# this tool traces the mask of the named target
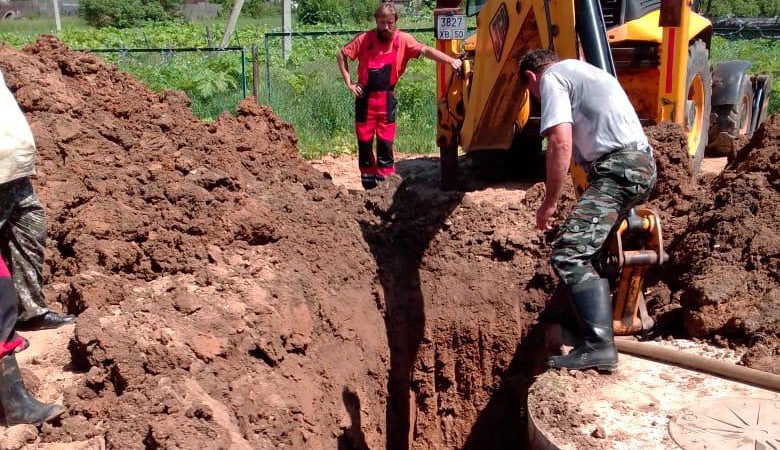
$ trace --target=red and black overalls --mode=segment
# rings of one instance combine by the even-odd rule
[[[0,358],[1,358],[13,352],[21,350],[25,347],[26,343],[15,331],[18,314],[17,297],[12,277],[3,259],[0,256]]]
[[[358,161],[363,187],[367,189],[374,188],[376,184],[395,172],[393,152],[393,143],[395,138],[397,102],[394,89],[398,79],[398,54],[400,46],[400,33],[395,32],[388,52],[383,52],[381,48],[387,45],[377,39],[375,33],[371,32],[358,57],[360,62],[358,66],[358,83],[363,89],[363,95],[355,100],[355,126],[358,143]],[[376,156],[373,151],[373,141],[376,134]]]

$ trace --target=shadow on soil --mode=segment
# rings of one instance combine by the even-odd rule
[[[376,191],[377,196],[396,187],[392,197],[384,200],[385,208],[378,204],[372,208],[381,219],[379,223],[362,223],[363,234],[376,260],[379,272],[378,277],[383,288],[386,305],[385,321],[390,352],[390,370],[388,382],[387,431],[387,450],[405,450],[409,448],[410,420],[410,381],[414,364],[423,335],[425,321],[422,290],[420,285],[419,266],[431,240],[440,230],[444,222],[461,201],[463,193],[455,191],[442,191],[438,185],[438,172],[420,168],[433,165],[438,168],[438,157],[398,161],[397,170],[403,181],[395,187],[392,183],[398,183],[397,179],[387,181],[388,186],[380,186]]]
[[[439,186],[439,159],[435,157],[404,160],[397,162],[397,169],[401,179],[391,179],[367,196],[367,207],[379,217],[380,221],[361,223],[364,236],[377,263],[379,280],[383,288],[386,305],[385,321],[391,361],[388,381],[387,430],[386,448],[392,450],[406,450],[410,448],[411,417],[410,382],[417,353],[423,337],[425,321],[423,298],[420,282],[420,264],[432,240],[461,201],[466,191],[480,189],[495,182],[508,181],[505,164],[497,164],[494,155],[484,154],[479,158],[461,157],[460,166],[465,175],[459,191],[442,191]],[[540,373],[543,362],[543,332],[534,329],[517,349],[507,377],[480,416],[469,437],[465,448],[482,449],[497,448],[523,448],[525,441],[525,428],[518,429],[518,417],[524,417],[525,398],[534,375]],[[531,183],[539,181],[537,172],[537,179],[523,174],[522,179]],[[539,355],[539,361],[530,362],[529,355]]]
[[[536,377],[547,370],[546,332],[549,322],[555,321],[558,316],[567,314],[567,309],[562,296],[556,295],[557,298],[540,313],[540,317],[551,316],[533,324],[516,349],[512,360],[501,383],[492,395],[488,403],[479,414],[464,445],[462,450],[507,450],[530,449],[527,425],[527,402],[528,392]]]

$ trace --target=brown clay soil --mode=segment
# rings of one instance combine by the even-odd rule
[[[600,388],[605,384],[612,382],[613,375],[600,374],[594,371],[569,372],[565,370],[556,371],[550,370],[539,376],[529,390],[529,395],[540,400],[528,404],[529,413],[538,427],[544,427],[547,437],[570,445],[577,449],[605,450],[611,448],[611,442],[605,439],[605,432],[595,416],[581,407],[581,399]],[[578,378],[576,383],[571,383],[571,376]]]
[[[68,412],[60,421],[35,429],[13,426],[0,437],[3,448],[147,448],[366,449],[523,448],[525,400],[532,377],[543,371],[545,356],[539,316],[558,295],[548,260],[552,234],[534,230],[534,213],[543,195],[543,185],[537,181],[480,182],[480,166],[464,156],[460,164],[466,180],[460,190],[449,192],[439,190],[437,157],[404,158],[398,162],[399,174],[369,193],[356,188],[353,167],[341,178],[343,158],[311,164],[298,157],[294,129],[264,108],[245,100],[235,116],[224,114],[211,124],[193,118],[184,95],[174,92],[156,93],[94,56],[70,51],[54,38],[45,36],[22,52],[0,46],[0,67],[30,122],[38,147],[36,189],[48,212],[47,293],[52,305],[79,315],[66,355],[31,357],[25,373],[32,390],[47,401],[60,397]],[[749,350],[745,363],[777,371],[778,333],[778,240],[772,232],[778,218],[778,133],[780,122],[776,116],[721,174],[690,179],[680,130],[667,125],[648,129],[662,172],[653,205],[661,212],[672,263],[648,282],[649,305],[663,332],[693,335]],[[574,197],[569,191],[558,214],[564,214]],[[35,342],[64,345],[62,337]]]

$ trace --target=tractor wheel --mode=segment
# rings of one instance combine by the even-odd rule
[[[772,75],[768,74],[760,74],[755,77],[754,94],[754,107],[753,109],[754,115],[751,128],[753,132],[758,129],[767,120],[769,103],[772,90]],[[756,93],[759,97],[755,97]]]
[[[748,78],[744,78],[740,88],[737,103],[717,106],[713,112],[717,119],[710,134],[710,143],[707,150],[708,154],[714,156],[729,156],[734,150],[734,140],[740,137],[750,134],[752,131],[751,127],[753,103],[753,91],[751,83]]]
[[[709,53],[704,42],[696,39],[689,47],[686,83],[687,97],[684,120],[689,153],[692,157],[691,170],[693,174],[698,174],[707,144],[710,116],[711,110],[712,80],[709,64]]]

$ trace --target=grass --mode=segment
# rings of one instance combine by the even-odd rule
[[[56,25],[54,19],[48,18],[42,18],[29,18],[13,20],[4,20],[0,21],[0,32],[12,33],[27,36],[35,36],[39,34],[56,33]],[[85,29],[89,27],[83,19],[76,17],[66,16],[61,18],[61,25],[62,29]]]

